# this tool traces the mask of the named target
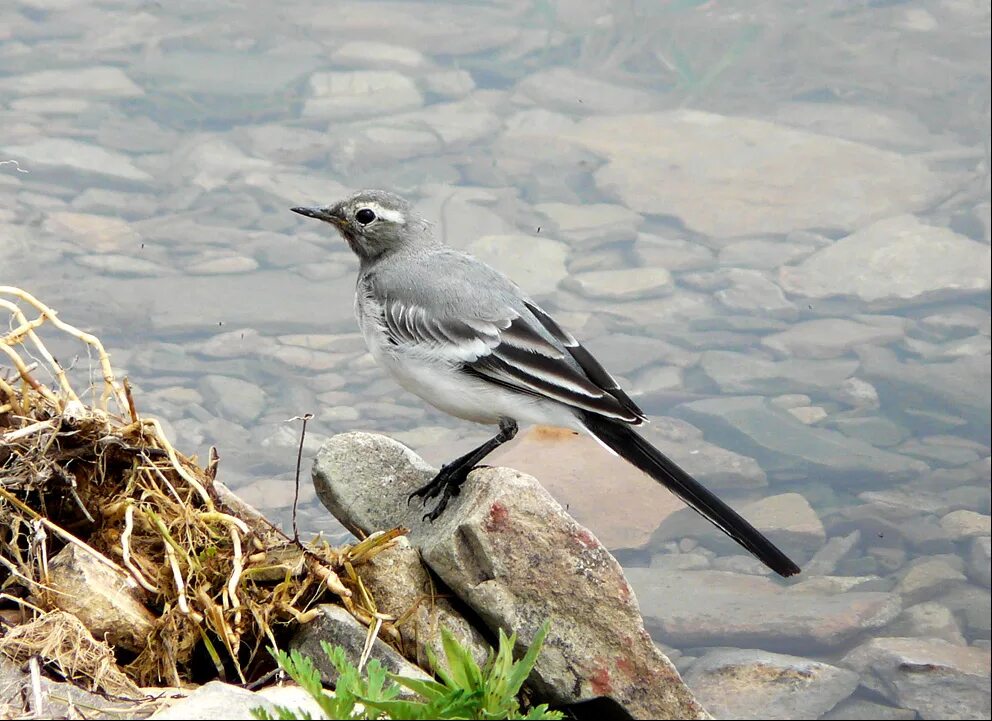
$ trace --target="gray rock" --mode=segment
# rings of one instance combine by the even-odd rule
[[[104,274],[122,277],[134,277],[171,275],[171,268],[158,263],[128,255],[110,254],[95,254],[91,255],[82,255],[75,258],[76,263]]]
[[[518,632],[521,644],[527,644],[544,619],[552,618],[551,630],[535,670],[534,684],[544,697],[563,704],[608,694],[636,716],[705,717],[705,712],[693,698],[668,660],[658,651],[643,628],[636,602],[618,565],[591,533],[571,520],[534,479],[505,468],[484,468],[473,471],[461,492],[435,524],[421,522],[422,508],[406,505],[406,496],[436,473],[407,447],[381,436],[353,432],[333,437],[321,450],[314,464],[313,481],[323,504],[347,526],[368,531],[401,525],[410,529],[409,538],[437,575],[477,613],[492,631],[501,628]]]
[[[929,559],[925,558],[914,564],[903,573],[894,590],[903,596],[907,603],[913,604],[932,599],[953,585],[965,582],[966,578],[963,573],[945,558],[937,557]]]
[[[861,537],[860,531],[856,530],[844,536],[836,536],[830,539],[819,549],[805,566],[803,572],[808,577],[830,575],[836,570],[837,564],[849,554],[860,543]]]
[[[866,721],[912,721],[918,718],[916,712],[911,709],[899,708],[885,705],[863,699],[848,699],[837,705],[834,709],[820,717],[825,721],[844,721],[855,719]]]
[[[660,267],[634,268],[582,272],[568,278],[563,282],[564,287],[591,298],[619,301],[650,297],[668,294],[672,289],[670,272]]]
[[[536,296],[553,293],[560,281],[567,277],[566,260],[568,256],[568,248],[566,244],[548,237],[535,237],[518,234],[508,235],[485,235],[464,247],[466,251],[514,278],[515,282],[528,293]],[[528,261],[524,266],[519,263],[525,248]]]
[[[633,247],[634,256],[641,265],[663,267],[671,271],[693,270],[710,266],[713,261],[713,252],[704,245],[679,239],[673,239],[647,233],[639,233]]]
[[[623,206],[610,204],[589,204],[577,205],[562,203],[544,203],[535,205],[534,209],[540,213],[552,223],[560,236],[568,240],[584,244],[612,242],[633,239],[637,234],[636,230],[644,220],[640,215]],[[665,265],[647,263],[641,265]]]
[[[739,507],[739,513],[771,540],[795,559],[804,559],[823,546],[825,533],[822,522],[803,496],[797,493],[787,493],[768,497]],[[669,516],[658,528],[653,537],[654,543],[686,537],[694,538],[707,547],[724,552],[732,552],[738,548],[735,542],[714,526],[701,519],[694,510],[686,508]]]
[[[925,602],[905,608],[901,615],[886,630],[886,634],[907,637],[942,639],[956,645],[965,646],[967,643],[953,614],[947,607],[941,604],[932,602]]]
[[[339,676],[320,645],[325,641],[332,646],[340,646],[345,650],[348,660],[355,665],[359,662],[365,645],[369,629],[362,625],[343,607],[333,604],[322,604],[318,607],[321,613],[317,618],[301,626],[288,644],[291,649],[311,658],[325,683],[334,684]],[[420,680],[430,679],[431,675],[410,663],[394,649],[378,638],[374,641],[369,658],[377,659],[388,672]]]
[[[755,314],[759,313],[777,318],[792,319],[798,314],[796,305],[787,299],[778,284],[769,279],[763,272],[756,270],[732,268],[722,274],[724,279],[729,282],[730,286],[717,291],[714,295],[727,309],[744,313]]]
[[[218,719],[255,719],[252,709],[263,708],[275,719],[277,715],[275,704],[255,692],[219,681],[212,681],[196,689],[184,698],[153,714],[150,718],[159,721],[214,721]]]
[[[808,472],[839,477],[849,477],[853,474],[865,473],[892,478],[915,477],[929,468],[920,461],[877,449],[864,442],[827,429],[804,425],[787,412],[770,406],[764,398],[755,396],[694,401],[681,405],[673,411],[702,427],[731,431],[738,441],[737,449],[756,458],[766,470],[775,467],[793,467],[797,458],[810,467]]]
[[[809,659],[749,649],[711,651],[698,659],[684,676],[686,682],[709,711],[717,718],[742,719],[788,719],[817,718],[848,697],[858,687],[858,676],[852,671]]]
[[[323,711],[319,703],[306,691],[300,686],[293,684],[264,687],[255,692],[258,696],[271,703],[288,709],[296,713],[296,718],[303,718],[303,713],[308,714],[310,719],[328,719],[327,715]],[[334,692],[325,691],[326,695]]]
[[[956,510],[943,516],[940,520],[940,525],[956,540],[961,540],[973,537],[988,536],[992,533],[992,518],[987,514],[983,514],[968,510]]]
[[[992,285],[990,278],[990,247],[945,229],[923,224],[914,216],[903,215],[879,221],[848,236],[817,252],[798,265],[781,269],[780,278],[785,291],[809,298],[855,297],[874,308],[893,308],[911,304],[958,298],[988,291]]]
[[[111,646],[120,646],[132,651],[140,651],[145,648],[149,635],[153,632],[156,618],[143,604],[144,591],[131,576],[111,568],[72,544],[68,544],[48,561],[48,588],[52,590],[52,602],[56,607],[77,617],[97,640],[106,640]]]
[[[68,168],[74,170],[119,178],[124,180],[145,182],[152,180],[152,176],[135,165],[126,155],[84,142],[65,138],[48,137],[23,145],[10,145],[2,147],[2,152],[21,161],[22,166],[32,168],[36,165],[44,165]]]
[[[10,95],[56,94],[60,97],[79,94],[88,97],[96,96],[130,98],[141,96],[145,92],[129,78],[120,68],[111,66],[94,66],[79,68],[63,68],[55,70],[45,70],[0,78],[0,92]]]
[[[839,359],[822,360],[790,359],[778,361],[768,359],[754,353],[718,350],[707,350],[700,356],[700,366],[707,376],[725,393],[781,393],[786,390],[796,393],[825,393],[838,386],[858,369],[857,360]]]
[[[303,116],[338,119],[393,113],[421,106],[424,102],[424,98],[413,80],[400,72],[389,70],[382,71],[367,70],[346,72],[319,72],[312,75],[309,81],[311,92],[303,107]]]
[[[862,633],[883,627],[897,617],[901,609],[899,597],[892,593],[872,592],[825,593],[821,591],[784,588],[776,579],[751,575],[742,575],[710,570],[660,572],[654,569],[628,568],[627,575],[645,609],[645,622],[655,635],[674,645],[681,646],[731,645],[745,647],[759,644],[766,649],[786,651],[797,647],[822,650],[841,648]]]
[[[202,377],[198,386],[208,404],[212,405],[220,416],[246,425],[260,416],[266,408],[267,403],[265,391],[256,384],[238,378],[211,374]]]
[[[968,564],[969,575],[977,584],[988,587],[992,581],[992,571],[989,566],[992,562],[992,537],[976,537],[972,542],[969,555]]]
[[[762,338],[762,344],[784,354],[804,358],[835,358],[845,354],[855,346],[869,344],[877,345],[895,342],[903,337],[906,321],[900,318],[863,316],[864,322],[841,318],[818,319],[793,325],[786,331]]]
[[[915,710],[924,719],[946,718],[973,719],[988,718],[992,712],[990,705],[990,654],[988,650],[959,646],[937,639],[895,638],[875,638],[858,647],[845,656],[842,663],[861,674],[862,684],[899,706]]]
[[[53,681],[42,674],[40,681],[41,708],[35,708],[31,676],[24,665],[13,662],[5,654],[0,654],[0,715],[9,718],[79,719],[84,708],[86,718],[99,719],[146,718],[163,705],[162,700],[138,694],[133,690],[124,690],[121,696],[116,696],[91,692],[67,682]]]
[[[987,356],[967,357],[945,362],[922,362],[901,360],[891,349],[876,347],[864,347],[857,350],[861,361],[861,374],[869,379],[878,389],[882,399],[898,398],[900,409],[927,428],[948,418],[945,414],[934,415],[934,408],[952,409],[955,414],[977,424],[987,424],[992,403],[992,370]],[[962,424],[962,418],[954,418],[951,422],[952,428]],[[939,425],[938,430],[943,431],[946,427]]]
[[[557,66],[531,74],[518,83],[516,92],[528,99],[550,109],[572,114],[579,113],[591,113],[613,114],[619,107],[631,112],[636,112],[656,109],[662,104],[662,98],[656,93],[633,87],[625,87],[612,80],[600,80],[592,77],[586,72],[581,72],[565,66]]]
[[[852,230],[879,216],[927,208],[943,191],[942,178],[930,172],[923,160],[881,150],[866,145],[789,128],[764,121],[686,110],[588,118],[561,135],[606,158],[607,164],[594,174],[598,187],[640,213],[675,215],[694,231],[719,238],[780,234],[803,228]]]
[[[379,612],[400,617],[415,608],[413,615],[397,628],[404,644],[404,653],[409,660],[422,667],[429,668],[426,648],[430,648],[438,659],[446,658],[442,647],[440,629],[446,627],[463,646],[469,649],[475,659],[482,666],[491,648],[481,635],[455,608],[447,592],[423,565],[419,552],[411,546],[406,537],[398,537],[392,546],[355,568]]]
[[[791,262],[805,257],[814,251],[816,246],[809,243],[790,242],[783,239],[772,240],[756,239],[746,239],[729,244],[721,249],[718,256],[719,265],[737,268],[766,269],[774,269]]]

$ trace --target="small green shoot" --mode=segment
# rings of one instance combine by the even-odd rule
[[[550,625],[544,622],[522,659],[513,661],[516,633],[508,637],[500,629],[498,648],[480,668],[468,650],[446,629],[442,629],[442,646],[447,662],[443,667],[431,651],[428,655],[440,681],[408,678],[386,672],[377,660],[370,659],[365,677],[348,661],[344,649],[322,642],[322,648],[339,675],[333,695],[324,691],[318,671],[311,660],[295,650],[289,654],[281,651],[274,655],[280,667],[309,694],[314,698],[329,719],[374,719],[387,716],[391,719],[514,719],[557,720],[562,718],[562,713],[549,710],[546,704],[533,707],[525,714],[521,711],[518,694],[534,666]],[[277,719],[311,718],[306,713],[277,706]],[[255,718],[269,721],[273,718],[265,709],[257,708],[252,711]],[[419,698],[399,699],[402,687],[414,692]]]

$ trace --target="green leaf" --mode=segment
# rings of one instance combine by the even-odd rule
[[[457,686],[471,691],[483,689],[481,670],[466,647],[459,643],[452,633],[446,628],[441,628],[442,645],[448,662],[449,673]]]
[[[391,679],[397,683],[411,690],[429,701],[443,697],[450,690],[447,686],[432,680],[425,680],[399,676],[394,674],[390,674]]]
[[[510,675],[508,685],[508,691],[515,696],[532,671],[550,627],[550,621],[546,620],[539,629],[522,659],[515,663]]]

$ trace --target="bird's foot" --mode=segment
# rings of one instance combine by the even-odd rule
[[[462,484],[472,468],[459,468],[446,465],[439,472],[430,482],[412,492],[408,497],[408,505],[415,497],[423,499],[422,503],[425,507],[429,500],[440,496],[440,499],[433,509],[423,516],[422,521],[435,521],[444,511],[451,497],[458,495]]]

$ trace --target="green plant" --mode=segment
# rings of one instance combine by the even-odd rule
[[[377,660],[369,660],[365,677],[349,662],[343,649],[322,642],[322,648],[339,675],[333,696],[324,692],[318,671],[311,660],[297,651],[287,654],[283,651],[274,654],[280,667],[314,698],[326,715],[332,719],[374,719],[384,715],[392,719],[562,719],[562,713],[549,710],[546,704],[537,705],[523,715],[517,696],[536,661],[548,630],[547,621],[540,629],[522,658],[515,662],[512,656],[517,634],[508,637],[500,629],[498,647],[481,669],[468,650],[446,629],[442,629],[442,644],[447,663],[445,669],[429,649],[428,657],[440,681],[407,678],[386,672]],[[277,706],[278,719],[311,718],[306,714]],[[420,699],[399,699],[402,686],[419,695]],[[252,713],[257,719],[272,720],[266,709],[255,708]]]

